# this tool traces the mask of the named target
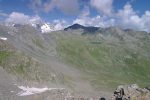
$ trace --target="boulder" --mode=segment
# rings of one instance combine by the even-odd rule
[[[145,89],[140,88],[137,84],[133,84],[131,85],[122,85],[118,86],[116,90],[114,92],[114,96],[113,94],[112,100],[150,100],[150,92],[149,88],[143,88]]]

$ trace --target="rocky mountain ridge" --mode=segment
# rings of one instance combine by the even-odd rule
[[[150,85],[149,77],[150,53],[149,55],[150,49],[149,45],[150,39],[150,35],[146,32],[137,31],[131,30],[125,30],[115,27],[104,28],[100,28],[97,30],[92,32],[90,27],[88,31],[87,28],[80,26],[79,28],[64,30],[49,32],[44,34],[40,31],[34,27],[30,25],[16,25],[11,26],[0,24],[0,63],[1,69],[0,74],[1,78],[0,85],[0,92],[2,100],[8,99],[13,100],[31,100],[43,99],[59,98],[55,100],[61,100],[61,96],[49,94],[49,91],[39,94],[32,95],[30,96],[20,97],[19,98],[17,94],[21,91],[17,86],[23,86],[23,92],[36,93],[54,88],[57,88],[59,92],[59,88],[65,88],[70,94],[76,98],[81,98],[83,100],[83,98],[90,99],[90,97],[96,98],[95,100],[99,99],[100,97],[111,98],[114,90],[118,85],[123,84],[132,84],[134,83],[139,84],[140,87],[145,87]],[[85,31],[80,30],[80,27]],[[51,94],[55,94],[56,91]],[[65,99],[63,95],[63,99]]]

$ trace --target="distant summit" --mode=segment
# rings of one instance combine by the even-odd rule
[[[64,29],[65,31],[70,30],[74,30],[81,29],[85,32],[84,33],[86,32],[87,33],[93,33],[97,32],[100,28],[100,27],[89,26],[85,26],[78,24],[74,24]]]
[[[84,29],[85,27],[79,24],[74,24],[64,29],[66,31],[70,29],[74,30],[79,29]]]

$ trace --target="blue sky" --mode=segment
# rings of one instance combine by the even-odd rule
[[[0,0],[0,20],[8,20],[6,19],[12,20],[14,19],[9,17],[15,12],[19,17],[19,14],[23,14],[27,17],[28,16],[30,18],[34,16],[38,16],[43,20],[49,22],[54,22],[54,20],[60,20],[56,22],[62,22],[62,20],[66,22],[66,24],[79,23],[79,24],[104,27],[113,26],[113,25],[120,26],[120,25],[125,28],[129,27],[134,29],[138,29],[148,31],[150,31],[150,29],[148,28],[150,21],[149,15],[150,11],[150,0]],[[144,25],[136,25],[141,23],[142,21]],[[134,24],[130,25],[130,22]]]
[[[33,15],[35,14],[34,10],[32,10],[30,6],[31,2],[35,2],[37,0],[0,0],[0,10],[2,10],[4,12],[8,14],[12,12],[19,12],[24,13],[28,15]],[[113,5],[114,9],[117,10],[123,8],[123,7],[127,2],[131,2],[131,3],[133,7],[133,9],[134,9],[139,12],[139,15],[142,15],[146,10],[150,10],[150,0],[137,0],[133,1],[129,0],[114,0]],[[45,13],[41,11],[42,12],[38,12],[39,15],[46,20],[51,21],[51,20],[63,18],[64,19],[72,19],[78,16],[79,13],[73,15],[69,14],[66,14],[57,9],[53,9],[55,10],[48,13]],[[80,5],[80,10],[82,10],[84,5],[89,5],[90,0],[78,0]],[[91,9],[91,16],[94,16],[100,13],[95,10],[96,9],[91,8],[90,11]],[[48,0],[42,0],[41,1],[45,2]],[[98,0],[101,1],[103,2],[103,0]]]

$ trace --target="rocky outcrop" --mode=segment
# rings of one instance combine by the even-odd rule
[[[131,85],[122,85],[118,86],[118,87],[114,92],[114,96],[113,94],[112,100],[150,100],[150,89],[148,88],[143,88],[145,89],[140,88],[137,84],[133,84]]]

